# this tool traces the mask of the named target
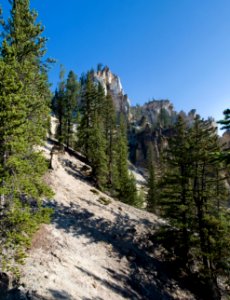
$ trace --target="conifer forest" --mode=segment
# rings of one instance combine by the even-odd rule
[[[40,23],[39,14],[31,8],[36,6],[36,1],[22,0],[9,0],[8,18],[1,10],[0,69],[0,299],[66,300],[85,299],[105,300],[110,299],[175,299],[226,300],[230,298],[230,107],[226,107],[220,120],[204,118],[193,109],[189,112],[177,111],[169,100],[162,99],[158,100],[152,99],[143,104],[132,105],[123,90],[119,77],[112,72],[109,67],[100,63],[90,70],[79,70],[73,65],[68,73],[60,62],[50,58],[44,24]],[[51,85],[48,74],[55,64],[60,65],[57,83]]]

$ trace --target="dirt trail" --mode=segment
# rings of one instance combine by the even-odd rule
[[[173,280],[167,278],[161,271],[161,262],[155,257],[151,257],[142,249],[143,245],[141,241],[146,233],[161,222],[156,216],[120,203],[97,191],[86,181],[82,177],[82,171],[83,163],[66,153],[59,156],[55,154],[53,163],[54,169],[47,177],[47,182],[52,186],[55,193],[55,199],[48,204],[54,208],[54,216],[51,224],[42,226],[34,238],[31,250],[25,264],[22,268],[21,285],[27,290],[43,299],[90,300],[149,299],[194,299],[190,295],[179,288]],[[47,156],[52,145],[47,145],[45,152]],[[101,199],[102,195],[107,200]]]

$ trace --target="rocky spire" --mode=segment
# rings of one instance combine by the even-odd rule
[[[129,114],[130,108],[130,102],[128,98],[128,95],[124,93],[120,79],[117,75],[113,74],[107,66],[102,69],[97,70],[94,74],[94,78],[95,82],[100,82],[104,89],[107,96],[108,92],[111,95],[117,112],[123,112],[127,115]]]

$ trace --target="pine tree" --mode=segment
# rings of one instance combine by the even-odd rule
[[[226,109],[223,113],[224,115],[224,119],[216,123],[218,123],[222,125],[221,129],[223,129],[229,131],[230,131],[230,109]],[[224,161],[228,166],[230,163],[230,149],[225,149],[225,150],[218,153],[218,156],[219,160]]]
[[[200,256],[202,262],[201,267],[201,274],[203,275],[210,293],[210,299],[220,299],[219,289],[217,283],[217,277],[220,270],[218,270],[218,265],[224,260],[228,262],[230,257],[226,254],[226,250],[229,246],[229,236],[230,232],[225,232],[227,236],[223,237],[222,231],[228,218],[228,214],[226,211],[227,198],[224,194],[225,188],[223,184],[220,189],[220,183],[223,179],[220,175],[220,171],[222,168],[218,160],[214,159],[213,153],[219,152],[220,148],[218,144],[218,137],[215,130],[209,121],[203,121],[196,117],[194,126],[191,131],[191,137],[193,141],[193,172],[192,176],[193,190],[193,200],[196,207],[196,213],[197,221],[195,229],[199,236],[199,239],[197,244],[198,256]],[[222,242],[219,241],[222,237]]]
[[[166,152],[165,158],[167,167],[166,172],[163,177],[161,184],[162,189],[161,198],[161,208],[164,217],[170,220],[170,224],[175,228],[178,228],[175,236],[177,248],[177,252],[178,258],[181,258],[184,266],[188,265],[189,261],[189,252],[191,245],[191,231],[193,216],[193,210],[194,206],[191,197],[191,181],[190,183],[192,161],[191,150],[191,145],[185,123],[180,116],[175,126],[175,134],[169,141],[169,146]]]
[[[68,149],[71,143],[72,146],[72,140],[71,142],[73,127],[73,123],[76,118],[78,104],[77,101],[78,101],[79,85],[77,78],[74,72],[70,71],[68,75],[66,86],[66,90],[65,95],[66,93],[65,101],[66,99],[65,108],[65,119],[66,125],[65,142]]]
[[[58,89],[56,89],[55,94],[52,100],[52,110],[56,116],[58,120],[58,126],[56,135],[58,140],[60,144],[64,143],[65,120],[65,113],[66,99],[65,90],[66,84],[64,79],[65,71],[63,65],[61,65],[60,69]]]
[[[1,185],[0,189],[1,199],[1,239],[3,252],[0,253],[2,263],[1,268],[4,268],[3,262],[9,261],[4,259],[4,253],[7,253],[4,248],[8,246],[14,250],[15,257],[22,257],[17,253],[22,253],[22,246],[28,243],[29,237],[36,228],[38,224],[45,216],[47,211],[41,207],[41,198],[52,194],[49,189],[44,183],[42,178],[47,168],[47,164],[41,153],[35,150],[35,146],[41,145],[46,135],[47,125],[49,118],[49,87],[47,80],[46,68],[41,59],[44,53],[44,46],[45,38],[41,37],[43,30],[40,24],[36,24],[36,13],[30,11],[29,5],[29,1],[17,0],[11,2],[12,7],[11,14],[7,28],[6,37],[1,46],[0,77],[1,82],[0,87],[0,160]],[[31,207],[32,200],[35,204],[36,208],[35,212]],[[28,237],[24,236],[26,231]]]
[[[116,164],[117,174],[116,178],[115,187],[119,192],[121,197],[124,192],[125,192],[124,189],[125,183],[128,179],[128,160],[127,162],[128,156],[128,148],[126,134],[126,130],[125,125],[124,118],[121,114],[120,119],[120,123],[118,128],[117,129],[117,133],[115,142],[116,148],[115,150],[116,154]]]
[[[104,137],[103,130],[103,126],[101,122],[97,121],[94,125],[91,131],[89,138],[89,145],[90,145],[88,153],[88,157],[90,164],[92,168],[92,175],[95,179],[96,183],[96,186],[100,188],[102,190],[106,186],[107,180],[107,167],[106,146],[106,141]]]
[[[120,200],[126,203],[134,206],[139,205],[135,179],[132,175],[129,174],[128,165],[128,151],[126,127],[125,122],[125,118],[121,113],[120,118],[120,123],[117,134],[116,145],[116,169],[114,173],[116,175],[116,179],[114,183],[115,188],[118,192],[118,196]]]
[[[97,94],[96,88],[93,82],[92,77],[90,73],[87,73],[86,77],[81,79],[82,84],[81,91],[81,105],[80,109],[81,117],[80,122],[77,133],[78,141],[77,143],[79,148],[83,153],[89,161],[90,153],[90,137],[92,130],[94,124],[93,123],[95,115],[95,110],[96,92]]]
[[[115,168],[114,163],[115,165],[115,145],[116,121],[116,115],[114,106],[113,101],[111,95],[108,94],[105,99],[103,111],[103,118],[104,128],[106,143],[107,168],[108,169],[107,182],[108,187],[112,187],[115,180],[116,174],[117,173],[114,173]]]
[[[36,23],[37,13],[30,10],[30,0],[12,0],[11,18],[9,19],[7,41],[8,46],[10,47],[15,60],[18,64],[17,68],[17,72],[23,85],[23,92],[25,96],[29,95],[26,102],[27,125],[28,141],[32,144],[39,144],[41,140],[43,140],[46,134],[49,109],[49,103],[50,97],[49,86],[47,83],[47,74],[46,65],[41,59],[45,53],[45,46],[46,38],[42,37],[43,29],[40,23]],[[3,46],[2,51],[2,55],[5,61],[7,60],[9,48]]]
[[[221,129],[228,130],[230,130],[230,109],[226,109],[226,111],[225,109],[223,113],[224,115],[224,119],[219,121],[218,123],[222,125]]]
[[[155,213],[156,211],[157,204],[158,198],[158,191],[157,187],[155,171],[154,162],[154,155],[153,148],[152,144],[149,145],[148,156],[148,162],[149,176],[147,185],[148,189],[147,199],[147,211]]]
[[[103,107],[105,98],[103,89],[102,89],[101,85],[97,86],[94,83],[92,79],[92,74],[90,71],[83,82],[81,97],[82,104],[81,109],[81,118],[80,123],[77,134],[78,138],[78,145],[85,155],[92,168],[92,176],[95,178],[97,186],[102,189],[106,186],[107,169],[106,142],[104,132],[104,127],[102,115],[102,107]]]
[[[224,184],[223,185],[222,167],[218,160],[215,159],[215,153],[219,151],[218,137],[210,121],[204,121],[197,117],[192,128],[188,129],[181,118],[177,120],[175,136],[169,141],[169,148],[166,156],[168,165],[168,169],[162,181],[161,208],[164,217],[168,219],[172,227],[168,228],[176,246],[176,254],[183,259],[183,265],[190,268],[195,264],[197,269],[199,265],[200,278],[205,282],[209,299],[220,299],[219,289],[217,283],[217,275],[226,274],[226,270],[229,270],[229,255],[227,250],[230,242],[228,221],[229,217],[226,208],[226,196]]]

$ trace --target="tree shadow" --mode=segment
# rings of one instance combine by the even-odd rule
[[[104,286],[124,298],[129,299],[140,299],[133,289],[131,289],[131,287],[126,285],[125,288],[121,285],[116,284],[116,283],[108,281],[109,280],[102,279],[96,275],[89,271],[83,268],[76,266],[77,269],[86,274],[97,282],[99,282]],[[127,278],[122,278],[120,275],[117,281],[117,282],[126,281],[128,280],[123,280]]]
[[[93,300],[105,300],[100,297],[95,297]],[[93,298],[83,297],[82,300],[92,300],[92,299]]]
[[[2,298],[0,299],[7,300],[49,300],[51,299],[50,296],[54,299],[61,300],[75,300],[69,293],[63,290],[58,290],[50,289],[47,291],[51,294],[49,296],[45,297],[44,297],[40,295],[35,291],[25,291],[19,288],[14,288],[10,290],[9,290],[7,294],[4,298]]]
[[[92,181],[92,176],[90,176],[88,167],[85,164],[80,170],[77,165],[74,164],[71,160],[67,159],[59,158],[60,162],[64,168],[67,173],[77,179],[84,180],[82,181],[87,181],[87,183],[90,181]]]
[[[163,262],[152,256],[143,249],[144,241],[140,242],[140,237],[137,237],[135,226],[139,223],[150,225],[149,220],[143,219],[136,220],[131,218],[128,214],[123,213],[121,214],[114,212],[115,220],[112,222],[101,217],[96,217],[93,213],[77,204],[73,203],[69,206],[62,205],[55,202],[53,203],[55,212],[53,218],[53,222],[57,228],[63,229],[68,233],[74,236],[83,236],[88,238],[88,243],[96,243],[103,242],[112,246],[113,251],[116,253],[119,259],[126,258],[129,266],[130,273],[123,276],[112,269],[107,269],[107,273],[112,278],[116,279],[116,284],[99,278],[88,270],[77,267],[78,269],[99,281],[108,288],[125,298],[134,299],[165,299],[170,300],[174,298],[167,292],[167,287],[171,285],[172,278]]]
[[[63,300],[73,300],[75,299],[66,292],[67,291],[60,290],[60,291],[52,289],[49,289],[49,291],[54,298],[54,299]]]
[[[74,157],[84,163],[87,163],[87,161],[86,157],[82,155],[82,154],[71,148],[68,148],[64,145],[63,145],[65,150],[69,155]],[[48,137],[47,139],[47,143],[52,146],[55,145],[60,145],[60,143],[54,138]]]

